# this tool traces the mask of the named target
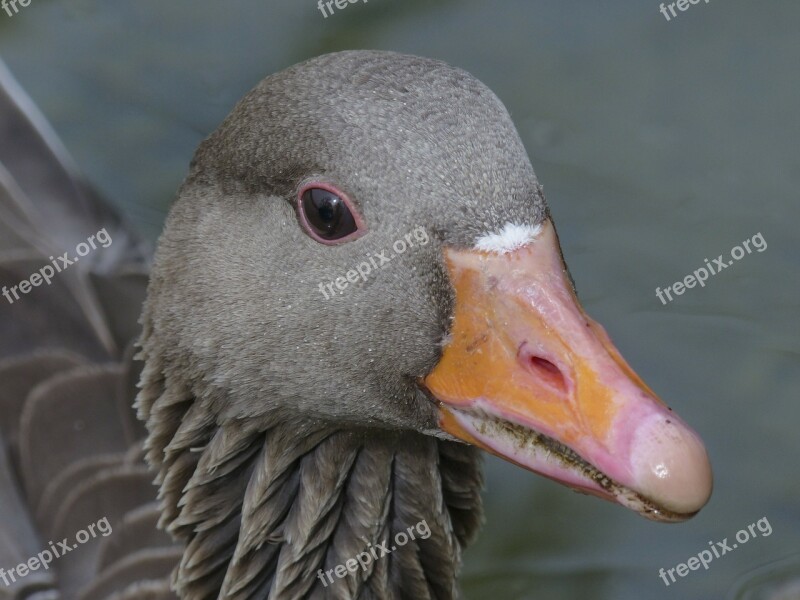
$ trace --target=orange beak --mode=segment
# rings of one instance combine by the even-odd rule
[[[439,404],[441,429],[453,436],[576,489],[618,502],[654,520],[677,521],[691,517],[708,501],[712,487],[711,469],[701,438],[665,406],[624,361],[601,326],[587,317],[571,288],[552,222],[543,222],[534,240],[509,253],[446,249],[445,258],[455,294],[455,313],[449,339],[439,363],[422,382]]]

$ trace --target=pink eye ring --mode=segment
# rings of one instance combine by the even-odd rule
[[[330,245],[342,243],[356,239],[366,231],[363,220],[347,196],[329,183],[311,182],[302,186],[298,193],[298,210],[301,223],[311,237],[321,243]]]

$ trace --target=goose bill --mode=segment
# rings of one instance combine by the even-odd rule
[[[449,339],[434,370],[424,380],[424,385],[439,405],[441,428],[449,434],[577,490],[617,502],[657,521],[679,521],[691,517],[708,501],[712,486],[711,468],[701,438],[657,398],[622,358],[601,326],[586,316],[569,282],[555,231],[550,221],[543,222],[535,239],[515,250],[503,253],[449,249],[444,254],[455,295],[455,312]]]

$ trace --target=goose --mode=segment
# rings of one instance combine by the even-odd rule
[[[457,598],[461,556],[481,527],[482,452],[486,451],[581,492],[620,504],[651,520],[676,523],[697,514],[713,489],[710,462],[699,436],[647,387],[579,303],[542,190],[509,114],[498,98],[471,74],[436,60],[382,51],[345,51],[313,58],[266,78],[241,100],[216,131],[200,144],[168,217],[153,257],[129,226],[83,182],[35,108],[4,72],[1,130],[15,139],[16,153],[3,144],[0,285],[15,285],[52,253],[104,227],[114,242],[14,304],[2,307],[0,471],[5,496],[0,509],[0,566],[19,564],[43,547],[103,517],[114,530],[0,590],[1,598],[162,599]],[[56,175],[42,180],[34,165],[49,165]]]

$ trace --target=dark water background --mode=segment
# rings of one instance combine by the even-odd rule
[[[800,194],[800,2],[717,0],[699,3],[668,23],[651,0],[590,2],[507,0],[503,2],[395,0],[360,1],[324,20],[312,0],[135,0],[36,0],[13,19],[0,12],[0,53],[52,123],[89,178],[153,240],[197,143],[217,125],[238,98],[264,76],[310,56],[339,49],[363,47],[390,49],[440,58],[471,71],[496,91],[514,117],[551,205],[566,256],[588,311],[604,324],[635,368],[705,439],[715,470],[715,494],[706,509],[689,523],[672,526],[650,523],[620,508],[581,496],[493,458],[488,461],[487,524],[478,543],[467,552],[463,581],[466,599],[629,599],[800,598],[800,591],[780,596],[764,591],[800,576],[800,371],[798,201]],[[654,293],[760,231],[768,250],[752,254],[664,307]],[[670,568],[765,516],[774,529],[666,588],[658,577],[658,568]]]

